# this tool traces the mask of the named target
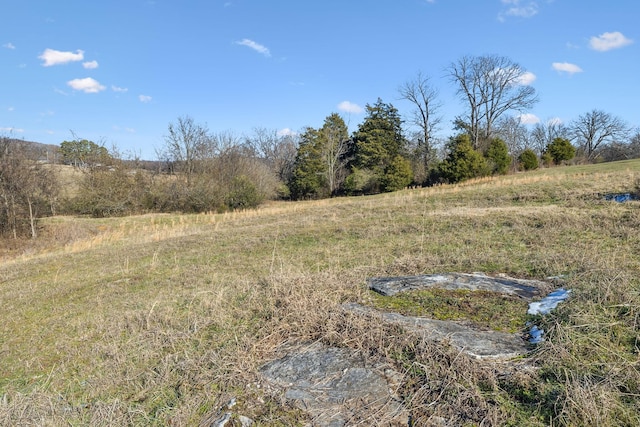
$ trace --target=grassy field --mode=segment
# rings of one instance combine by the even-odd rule
[[[116,219],[48,218],[42,240],[26,251],[0,260],[0,425],[175,425],[197,425],[234,396],[240,411],[261,426],[305,424],[305,416],[262,387],[257,368],[274,357],[280,344],[315,340],[360,351],[366,361],[389,361],[404,377],[400,392],[418,425],[428,425],[443,416],[454,425],[577,425],[640,426],[640,202],[616,203],[604,201],[604,193],[637,191],[640,186],[640,160],[596,165],[556,168],[433,188],[412,190],[373,196],[290,203],[271,203],[255,211],[205,215],[149,215]],[[408,332],[342,311],[339,304],[350,300],[373,306],[377,298],[365,288],[368,276],[477,272],[535,279],[561,275],[572,297],[542,321],[548,338],[528,357],[508,364],[481,362],[448,347],[424,341]],[[437,312],[438,301],[452,298],[437,292],[429,295],[429,313]],[[503,308],[488,306],[484,321],[491,327],[492,312]],[[502,328],[512,330],[518,326],[509,320]]]

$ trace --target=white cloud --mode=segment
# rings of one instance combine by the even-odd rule
[[[112,91],[122,93],[124,93],[128,91],[128,88],[124,88],[113,85],[111,87]]]
[[[38,58],[43,60],[44,62],[42,65],[46,67],[60,64],[64,64],[69,62],[82,61],[84,58],[84,51],[80,50],[76,50],[76,53],[70,52],[59,51],[51,49],[46,49]]]
[[[529,85],[533,83],[536,80],[537,76],[533,73],[529,72],[525,72],[517,79],[517,83],[521,85]]]
[[[349,101],[344,101],[340,103],[339,103],[337,107],[340,111],[342,111],[350,113],[359,114],[363,112],[363,108],[356,104]]]
[[[553,69],[559,72],[564,72],[571,75],[575,73],[583,72],[583,70],[578,66],[577,65],[565,62],[563,63],[555,62],[551,65]]]
[[[283,136],[295,136],[297,133],[289,128],[284,128],[282,129],[277,131],[277,135],[282,137]]]
[[[23,133],[24,131],[24,129],[11,127],[0,127],[0,131],[2,132],[15,133]]]
[[[266,47],[249,39],[243,39],[243,40],[235,42],[235,43],[239,45],[246,46],[262,54],[267,57],[271,56],[270,50]]]
[[[89,61],[85,62],[82,64],[85,69],[95,69],[99,66],[97,61],[93,60],[94,61]]]
[[[15,110],[16,109],[12,106],[8,107],[7,110],[11,112]]]
[[[9,43],[2,44],[4,45],[2,46],[8,49],[15,50],[16,48],[14,44],[13,46],[13,44],[9,42]]]
[[[526,114],[521,114],[519,117],[521,123],[524,124],[533,124],[540,123],[540,119],[535,115],[530,113],[524,113]]]
[[[145,95],[139,95],[138,97],[139,101],[143,103],[147,103],[151,102],[152,98],[151,96]]]
[[[97,93],[106,89],[106,88],[93,78],[88,77],[81,79],[74,79],[67,82],[67,85],[76,90],[81,91],[85,93]]]
[[[507,17],[511,16],[523,18],[529,18],[535,16],[538,12],[538,5],[537,1],[527,1],[523,3],[521,0],[502,0],[503,4],[508,6],[506,9],[499,13],[498,20],[504,22]]]
[[[594,36],[590,38],[589,45],[591,49],[602,52],[623,47],[632,43],[633,43],[633,40],[626,38],[622,33],[618,32],[606,32],[596,37]]]

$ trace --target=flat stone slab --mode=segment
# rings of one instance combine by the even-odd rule
[[[448,273],[443,274],[391,277],[379,277],[368,279],[368,285],[370,289],[385,296],[392,296],[398,293],[407,291],[434,288],[450,290],[469,290],[473,291],[480,290],[495,292],[510,295],[516,295],[527,300],[544,295],[551,289],[550,284],[542,281],[519,279],[506,276],[491,277],[480,273],[469,274],[463,273]]]
[[[398,398],[394,395],[394,391],[399,385],[400,374],[382,365],[370,367],[366,366],[363,359],[351,349],[328,347],[317,342],[309,345],[287,348],[285,356],[264,365],[260,371],[269,384],[284,392],[284,398],[311,415],[313,426],[336,427],[353,424],[356,420],[367,425],[378,425],[383,422],[387,425],[408,425],[408,416]]]
[[[452,345],[475,358],[485,359],[510,359],[525,354],[528,350],[526,341],[520,335],[490,330],[486,331],[476,330],[460,323],[453,321],[444,321],[420,317],[406,316],[396,313],[384,312],[356,303],[347,303],[342,306],[347,311],[365,315],[379,316],[382,321],[399,325],[408,330],[422,335],[427,339],[439,342],[447,341]]]

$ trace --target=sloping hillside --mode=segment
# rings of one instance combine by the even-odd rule
[[[621,203],[605,200],[606,193],[639,191],[640,160],[597,165],[551,169],[446,186],[370,196],[295,203],[272,203],[254,211],[209,215],[156,215],[111,219],[57,217],[45,219],[52,245],[0,263],[0,310],[5,313],[0,332],[0,425],[196,425],[212,417],[234,397],[237,403],[234,410],[261,425],[304,425],[309,415],[287,404],[279,392],[266,387],[259,368],[277,357],[281,345],[310,342],[348,349],[368,366],[385,363],[401,374],[396,392],[418,426],[446,421],[453,425],[639,425],[640,381],[637,326],[640,309],[640,201]],[[568,301],[540,321],[547,338],[526,356],[514,361],[493,363],[471,357],[452,346],[430,342],[400,328],[341,310],[345,301],[374,306],[376,297],[365,285],[369,277],[441,273],[447,272],[501,274],[526,279],[560,278],[572,294]],[[361,425],[371,425],[371,419],[363,407]],[[235,414],[228,425],[241,425]]]

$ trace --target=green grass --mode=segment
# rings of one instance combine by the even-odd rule
[[[373,361],[385,360],[405,375],[401,392],[418,426],[437,415],[456,425],[639,425],[640,379],[638,325],[640,310],[640,202],[620,204],[603,201],[603,193],[633,190],[640,175],[640,160],[587,166],[555,168],[449,186],[370,196],[295,203],[272,203],[252,212],[203,215],[149,215],[118,219],[50,218],[40,240],[3,256],[0,266],[0,359],[0,425],[198,425],[235,395],[241,412],[261,425],[304,425],[304,414],[281,404],[280,396],[262,388],[258,368],[277,355],[277,346],[287,342],[318,340],[327,344],[350,347]],[[368,277],[474,271],[535,279],[563,275],[572,297],[543,321],[547,340],[525,359],[498,366],[468,358],[454,349],[432,344],[399,329],[341,311],[342,302],[375,303],[365,283]],[[395,308],[432,315],[470,317],[473,313],[459,295],[431,293],[394,301]],[[487,311],[475,321],[492,328],[514,329],[522,320],[498,319],[496,301],[474,294],[473,306]]]
[[[404,315],[425,317],[440,320],[468,321],[477,328],[515,333],[524,332],[526,328],[528,303],[517,297],[503,295],[493,292],[483,291],[431,289],[404,292],[394,296],[384,296],[373,293],[374,307],[386,311],[393,311]]]

